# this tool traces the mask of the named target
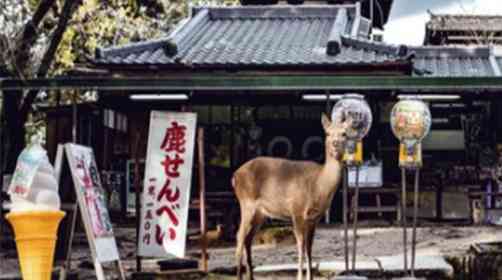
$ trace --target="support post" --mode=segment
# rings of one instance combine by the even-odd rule
[[[204,148],[204,128],[198,128],[197,138],[198,150],[198,166],[199,188],[200,216],[200,225],[201,237],[200,241],[201,251],[201,260],[200,267],[202,271],[206,272],[208,271],[207,236],[207,226],[205,190],[205,171]]]
[[[411,263],[411,276],[414,277],[415,264],[416,254],[416,228],[417,224],[418,206],[418,194],[419,180],[420,170],[417,168],[415,171],[414,192],[414,212],[413,221],[412,238],[412,242]]]
[[[357,244],[357,239],[358,219],[358,215],[359,193],[359,166],[357,165],[353,168],[355,168],[355,193],[354,197],[353,214],[353,238],[352,259],[352,270],[355,274],[356,266]]]
[[[325,91],[326,97],[325,111],[329,116],[330,112],[331,106],[330,102],[331,94],[329,91]],[[330,224],[331,220],[331,206],[327,208],[325,214],[325,222],[326,224]],[[344,210],[345,212],[345,209]]]
[[[68,274],[71,270],[71,263],[72,247],[74,235],[76,224],[78,217],[78,211],[79,209],[78,202],[74,202],[76,203],[71,208],[72,213],[71,220],[67,233],[68,239],[68,244],[66,256],[66,259],[63,264],[59,277],[60,280],[65,280]],[[64,157],[64,149],[63,145],[59,144],[57,148],[55,163],[55,167],[57,180],[59,186],[61,179]],[[72,97],[72,142],[77,143],[78,110],[76,102],[76,93],[74,93]],[[58,92],[57,99],[57,105],[59,108],[60,98],[60,92]],[[56,135],[58,132],[58,123],[56,123]]]
[[[76,99],[76,93],[73,93],[72,100],[72,141],[73,143],[77,143],[77,138],[78,120],[78,111]]]
[[[140,238],[141,214],[141,195],[143,187],[142,188],[142,183],[140,179],[140,164],[139,153],[141,140],[141,136],[145,134],[144,131],[146,129],[146,125],[140,132],[140,133],[136,135],[136,140],[134,144],[134,150],[133,154],[134,158],[134,175],[135,177],[134,182],[136,195],[135,199],[136,229],[136,243],[138,249],[139,247]],[[137,253],[136,260],[136,272],[142,272],[142,258]]]
[[[345,167],[344,170],[343,192],[343,212],[344,234],[344,242],[345,264],[345,269],[347,273],[349,270],[349,257],[348,236],[348,172],[348,167]]]
[[[407,221],[406,212],[406,204],[407,200],[406,195],[406,170],[403,166],[401,169],[402,185],[401,207],[402,208],[401,213],[401,221],[403,229],[403,235],[404,265],[404,271],[406,274],[408,269],[407,262],[407,224],[406,219]]]

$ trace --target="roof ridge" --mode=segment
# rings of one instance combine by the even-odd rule
[[[137,52],[154,49],[169,42],[168,37],[160,37],[162,38],[152,39],[148,40],[139,42],[130,42],[125,44],[121,46],[104,48],[96,47],[96,60],[106,56],[114,56],[132,52]]]
[[[331,28],[327,44],[326,51],[328,55],[336,55],[340,53],[342,41],[341,43],[341,37],[344,33],[347,25],[348,19],[347,10],[343,8],[340,8],[337,13],[336,18]]]
[[[356,4],[344,4],[342,5],[303,5],[299,6],[285,5],[263,6],[243,6],[221,7],[208,7],[208,8],[212,20],[251,18],[261,19],[282,18],[286,17],[289,18],[335,18],[339,9],[354,9],[354,13],[356,10]],[[201,8],[196,8],[193,10],[197,10]]]
[[[166,55],[171,57],[176,55],[178,51],[178,46],[183,38],[202,21],[209,15],[207,9],[202,9],[196,13],[193,17],[189,17],[182,20],[165,36],[155,39],[151,39],[140,42],[128,43],[122,46],[106,48],[96,48],[96,59],[99,59],[105,56],[117,56],[125,53],[138,52],[155,49],[162,47]]]
[[[382,42],[378,42],[366,39],[346,35],[342,35],[341,38],[344,45],[360,48],[373,51],[380,53],[385,53],[399,57],[407,57],[410,53],[408,46],[404,45],[394,45]]]
[[[484,14],[450,14],[444,13],[446,14],[434,14],[431,16],[431,20],[432,18],[447,17],[453,17],[451,18],[458,17],[470,17],[477,18],[475,17],[493,18],[502,18],[502,15]]]
[[[444,57],[446,56],[452,58],[463,58],[480,57],[487,58],[491,55],[491,51],[489,46],[417,46],[413,47],[410,47],[410,51],[413,51],[417,57]]]

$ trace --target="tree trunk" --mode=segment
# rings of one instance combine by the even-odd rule
[[[5,135],[6,142],[4,147],[6,155],[5,168],[5,173],[10,175],[14,171],[17,159],[18,156],[26,144],[25,137],[25,123],[28,115],[23,116],[18,113],[18,107],[22,98],[22,92],[11,91],[13,92],[4,92],[5,103],[5,111],[6,125],[5,129],[6,137]]]
[[[5,174],[13,173],[16,164],[17,158],[26,144],[25,137],[26,130],[25,125],[31,111],[32,105],[36,98],[39,90],[31,90],[23,97],[23,91],[18,91],[4,92],[5,102],[6,138],[7,142],[5,145],[6,151]],[[14,76],[18,78],[25,78],[30,67],[29,63],[30,49],[38,36],[37,29],[48,12],[56,0],[41,0],[31,20],[25,26],[17,44],[13,68],[16,69]],[[35,74],[36,78],[46,77],[48,73],[72,14],[79,2],[74,0],[65,0],[57,25],[56,29],[52,35],[49,45]]]

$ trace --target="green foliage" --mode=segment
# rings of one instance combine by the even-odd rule
[[[5,68],[15,78],[30,78],[47,76],[64,75],[80,64],[88,64],[94,56],[96,48],[123,44],[163,36],[179,21],[188,15],[190,6],[201,5],[235,5],[238,0],[195,0],[191,2],[186,0],[77,0],[71,17],[60,40],[55,34],[63,14],[63,7],[67,0],[46,1],[42,0],[0,0],[0,69]],[[43,116],[36,110],[37,106],[32,106],[40,102],[54,104],[55,96],[52,91],[48,94],[33,91],[23,94],[19,92],[11,98],[6,108],[21,108],[7,116],[8,130],[8,162],[14,162],[18,152],[22,149],[26,139],[44,129]],[[61,92],[61,104],[70,104],[74,92]],[[41,21],[34,25],[27,25],[36,11],[42,11]],[[95,99],[94,95],[78,93],[78,102],[91,101]],[[33,37],[23,40],[23,30],[32,30]],[[55,56],[48,55],[51,43],[58,47]],[[43,66],[49,65],[41,61],[47,55],[50,67],[47,74]],[[18,48],[24,41],[26,48]],[[42,76],[38,75],[40,69],[44,69]],[[16,57],[22,58],[16,62]],[[32,99],[38,94],[38,98]],[[13,169],[12,165],[7,169]]]
[[[191,2],[184,0],[113,0],[109,1],[91,0],[85,0],[73,16],[72,25],[68,27],[60,46],[54,67],[54,73],[61,74],[74,67],[76,63],[87,63],[93,58],[97,47],[102,47],[125,44],[134,41],[140,41],[165,35],[174,25],[187,16],[190,6],[203,5],[233,5],[239,2],[235,0],[196,0]]]

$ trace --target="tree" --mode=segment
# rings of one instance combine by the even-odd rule
[[[186,14],[190,5],[207,4],[235,4],[237,0],[196,0],[191,2],[183,0],[16,0],[0,0],[0,69],[5,69],[10,77],[21,79],[49,77],[57,75],[64,75],[78,63],[88,63],[93,56],[97,46],[115,45],[160,36],[165,33]],[[37,98],[47,98],[36,90],[16,91],[3,92],[5,105],[7,141],[6,172],[12,172],[18,155],[26,144],[26,125],[30,120]],[[67,100],[66,93],[62,92],[63,100]]]

